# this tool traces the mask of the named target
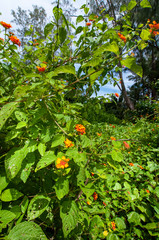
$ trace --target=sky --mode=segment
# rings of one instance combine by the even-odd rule
[[[1,6],[0,11],[2,15],[0,15],[0,21],[3,21],[7,23],[11,23],[13,27],[13,28],[16,27],[14,23],[12,23],[11,22],[11,21],[13,18],[11,14],[11,11],[12,9],[16,11],[18,8],[18,6],[25,10],[33,10],[32,5],[42,6],[46,11],[48,19],[52,20],[52,13],[53,5],[51,5],[51,2],[53,2],[56,0],[3,0],[5,1],[1,1]],[[115,93],[119,93],[120,95],[120,91],[117,86],[115,87],[109,83],[103,87],[100,88],[100,90],[98,94],[100,96],[105,96],[108,94]],[[76,14],[77,15],[82,14],[81,10],[79,10],[81,6],[87,2],[87,4],[89,0],[75,0],[77,1],[73,2],[74,5],[78,10]],[[127,76],[130,74],[125,74],[123,75],[126,88],[127,88],[133,84],[133,82],[128,80]],[[1,34],[0,36],[1,38]]]

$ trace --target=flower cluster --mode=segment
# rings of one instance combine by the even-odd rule
[[[9,37],[12,42],[20,47],[21,46],[21,42],[20,41],[17,37],[12,35],[12,36]]]
[[[76,124],[75,128],[77,132],[79,132],[80,135],[86,134],[85,129],[85,127],[81,124]]]
[[[71,147],[73,147],[75,145],[72,143],[73,142],[68,139],[67,139],[64,141],[65,145],[66,148]]]
[[[2,21],[0,23],[4,28],[8,29],[12,27],[11,25],[6,23]]]
[[[93,194],[94,201],[95,200],[99,199],[98,198],[98,195],[95,191]]]
[[[123,143],[124,143],[125,148],[129,149],[130,147],[128,143],[124,141]]]
[[[114,231],[116,228],[116,223],[115,222],[111,222],[112,228]]]
[[[41,67],[37,66],[38,71],[40,72],[44,72],[46,69],[46,65],[45,67]]]
[[[68,163],[70,159],[66,159],[65,156],[62,156],[61,160],[60,158],[57,158],[56,165],[57,168],[59,169],[59,168],[63,169],[68,167],[69,166]]]
[[[152,35],[155,36],[158,34],[159,34],[159,32],[155,30],[159,30],[159,23],[156,23],[156,21],[153,21],[153,24],[149,24],[150,30],[149,30]]]
[[[114,137],[110,137],[110,139],[115,141],[117,139]]]
[[[91,24],[92,23],[88,22],[87,21],[86,26],[90,26]]]
[[[118,33],[119,38],[122,40],[126,43],[126,37],[120,33]]]

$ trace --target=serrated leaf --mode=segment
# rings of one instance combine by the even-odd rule
[[[98,57],[94,57],[94,58],[90,60],[82,65],[82,68],[88,67],[89,66],[94,67],[100,64],[103,60],[102,60]]]
[[[18,102],[13,102],[9,103],[3,106],[0,111],[0,131],[7,120],[9,118],[16,108],[18,104]]]
[[[63,229],[64,237],[66,238],[71,231],[75,228],[78,221],[79,215],[79,211],[77,206],[75,202],[76,201],[66,200],[68,201],[64,201],[60,207],[60,216],[62,220]]]
[[[85,18],[81,15],[79,15],[76,19],[76,24],[77,24],[83,21],[84,19]]]
[[[128,5],[127,8],[128,10],[132,10],[137,4],[136,0],[131,0]]]
[[[64,27],[60,27],[59,30],[59,35],[61,44],[65,41],[67,34],[67,32],[65,28]]]
[[[119,237],[115,234],[111,233],[107,236],[107,240],[119,240]]]
[[[22,193],[17,190],[13,188],[9,188],[11,189],[7,189],[3,191],[1,195],[1,199],[3,202],[7,202],[14,201],[21,197],[22,195],[23,197],[23,193]]]
[[[68,194],[69,190],[69,183],[68,179],[65,178],[67,177],[61,177],[56,181],[55,186],[55,190],[57,198],[60,200],[67,194]]]
[[[6,228],[7,224],[11,222],[12,220],[16,218],[16,214],[10,211],[6,210],[0,210],[0,228]]]
[[[50,200],[50,198],[43,195],[38,195],[36,196],[31,200],[29,205],[28,207],[27,214],[27,218],[30,220],[32,220],[40,216],[47,208],[49,204]]]
[[[41,156],[44,156],[46,148],[46,145],[43,143],[39,143],[38,148],[38,150]]]
[[[66,73],[75,75],[76,73],[75,68],[73,66],[65,65],[66,66],[61,66],[56,68],[54,71],[54,76],[58,75],[59,74]]]
[[[127,215],[128,217],[129,224],[130,223],[132,223],[136,225],[140,224],[140,215],[136,212],[133,211],[131,212]]]
[[[14,226],[7,237],[7,240],[32,240],[30,239],[39,240],[48,240],[44,233],[38,224],[37,224],[33,222],[26,222],[28,221],[17,224],[19,225]]]
[[[51,32],[54,26],[54,24],[50,23],[49,23],[45,26],[44,31],[45,38],[50,32]]]
[[[126,229],[126,225],[123,219],[118,217],[115,219],[115,220],[117,227],[119,230],[124,229]]]
[[[118,152],[114,150],[111,152],[111,156],[113,160],[119,162],[123,161],[123,154],[120,152]]]
[[[119,53],[119,48],[116,42],[111,42],[113,43],[107,43],[100,47],[96,50],[94,51],[93,55],[96,56],[102,55],[105,51],[107,51],[114,52],[117,56]]]
[[[51,164],[55,161],[57,157],[55,155],[53,151],[48,151],[47,153],[46,151],[44,155],[37,164],[36,167],[35,172],[36,172],[41,169],[46,167]]]
[[[140,35],[141,39],[145,41],[149,40],[151,36],[151,34],[149,30],[147,29],[142,29],[142,31]]]
[[[20,172],[20,178],[25,184],[29,176],[33,165],[34,165],[35,161],[35,154],[33,153],[29,153],[23,161],[22,164]]]
[[[143,73],[143,71],[142,67],[136,64],[136,62],[135,58],[131,57],[127,57],[126,59],[121,61],[121,64],[124,65],[135,73],[141,77],[142,77]]]
[[[65,139],[65,136],[60,134],[58,135],[57,135],[53,138],[51,148],[52,146],[52,148],[60,145],[64,143]]]
[[[140,2],[140,6],[143,8],[152,8],[152,7],[149,1],[147,0],[143,0]]]

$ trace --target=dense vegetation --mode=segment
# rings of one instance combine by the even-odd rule
[[[146,9],[151,7],[148,0],[137,1],[131,0],[127,6],[121,5],[120,12],[122,16],[119,22],[101,9],[97,16],[94,12],[89,15],[89,9],[85,4],[81,7],[88,18],[81,15],[76,18],[77,28],[68,21],[59,6],[53,8],[53,21],[45,26],[43,38],[39,37],[39,33],[34,31],[33,25],[25,33],[28,38],[28,42],[24,41],[21,54],[21,40],[10,31],[11,25],[2,21],[1,26],[4,31],[5,38],[0,40],[0,96],[0,131],[0,223],[0,239],[12,240],[79,239],[103,239],[114,240],[159,239],[159,186],[158,182],[159,168],[158,164],[159,126],[158,81],[155,67],[152,83],[147,85],[143,84],[136,98],[132,91],[127,93],[122,74],[125,69],[131,71],[135,78],[149,84],[150,79],[145,74],[143,66],[133,51],[143,53],[151,44],[157,44],[159,25],[153,18],[134,27],[131,18],[134,8]],[[108,82],[112,82],[121,89],[121,94],[116,93],[108,97],[91,97],[92,93],[99,91],[99,84],[104,85]],[[75,47],[73,52],[70,48],[72,42]],[[76,32],[70,36],[71,27]],[[79,34],[78,40],[74,37]]]

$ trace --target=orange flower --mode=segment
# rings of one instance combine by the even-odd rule
[[[75,128],[77,131],[77,133],[78,131],[80,135],[86,134],[85,129],[85,127],[81,124],[76,124]]]
[[[91,176],[94,176],[94,174],[95,173],[91,172]]]
[[[115,222],[111,222],[112,228],[114,231],[116,228],[116,223]]]
[[[9,37],[12,42],[20,47],[21,46],[21,42],[20,41],[17,37],[12,35],[12,36]]]
[[[86,26],[90,26],[91,24],[92,23],[88,22],[87,21]]]
[[[103,202],[103,205],[106,206],[106,204],[107,203]]]
[[[142,169],[144,168],[140,165],[141,166],[137,165],[140,169]]]
[[[91,205],[92,204],[88,201],[87,200],[87,205]]]
[[[40,72],[44,72],[46,69],[46,65],[45,67],[41,67],[37,66],[38,71]]]
[[[112,127],[115,128],[114,124]]]
[[[133,163],[129,163],[130,166],[134,166],[134,164]]]
[[[4,27],[8,29],[12,27],[11,25],[6,23],[2,21],[1,20],[0,24]]]
[[[68,139],[67,139],[64,141],[65,145],[66,148],[71,147],[73,147],[75,145],[72,143],[73,142]]]
[[[4,42],[4,39],[2,38],[0,38],[1,41]]]
[[[95,192],[94,191],[93,196],[94,200],[97,200],[98,196],[99,195]]]
[[[101,136],[103,134],[101,133],[97,133],[98,136]]]
[[[148,193],[150,193],[150,191],[148,190],[145,191]]]
[[[119,97],[119,94],[117,93],[114,94],[116,95],[114,96]]]
[[[59,158],[57,158],[56,165],[57,168],[62,168],[63,169],[68,167],[68,165],[69,167],[68,162],[70,159],[66,159],[64,155],[61,159]]]
[[[124,143],[125,148],[129,149],[130,148],[129,144],[124,141],[123,143]]]
[[[116,140],[116,138],[115,137],[111,137],[110,136],[111,140]]]
[[[123,40],[126,44],[126,37],[119,33],[118,34],[118,35],[122,41]]]
[[[33,43],[33,46],[39,45],[39,43]]]

